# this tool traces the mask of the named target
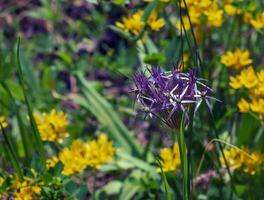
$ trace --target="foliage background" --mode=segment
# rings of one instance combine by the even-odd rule
[[[32,110],[42,112],[48,112],[54,109],[68,113],[70,124],[68,128],[70,137],[64,145],[68,145],[75,139],[90,140],[104,131],[112,141],[115,147],[120,149],[113,161],[105,165],[93,175],[94,171],[90,168],[76,177],[70,177],[60,186],[68,198],[87,199],[166,199],[168,192],[164,186],[166,182],[157,170],[158,166],[156,159],[161,148],[172,146],[176,138],[167,127],[155,119],[146,121],[139,112],[132,93],[134,73],[148,65],[161,65],[166,71],[177,65],[183,52],[189,55],[188,67],[194,65],[191,59],[193,49],[189,49],[186,41],[182,44],[182,38],[175,26],[179,16],[175,3],[161,3],[155,8],[166,23],[160,31],[147,30],[143,36],[135,39],[133,35],[127,37],[125,32],[115,27],[115,22],[140,9],[144,10],[144,14],[150,12],[158,1],[150,3],[135,0],[127,1],[93,1],[77,0],[71,1],[33,0],[8,1],[2,0],[0,4],[0,80],[8,86],[14,99],[14,102],[2,84],[0,88],[0,114],[8,117],[8,121],[11,125],[8,129],[8,136],[26,174],[31,167],[41,174],[41,168],[38,153],[28,158],[22,143],[22,138],[17,111],[19,110],[28,140],[29,148],[34,149],[36,145],[32,139],[34,132],[29,123],[26,104],[22,89],[16,62],[17,37],[21,37],[20,58],[26,90]],[[246,96],[246,91],[236,91],[229,86],[229,77],[236,72],[227,68],[220,62],[220,57],[228,50],[249,49],[255,71],[263,70],[263,31],[258,30],[243,21],[243,15],[230,16],[224,13],[222,26],[218,27],[209,27],[205,24],[195,28],[199,51],[202,58],[201,77],[206,79],[215,91],[215,97],[223,102],[213,102],[213,120],[204,104],[194,119],[191,156],[194,176],[207,143],[218,135],[223,140],[240,147],[244,146],[253,151],[264,152],[263,121],[251,113],[240,113],[236,105],[240,97]],[[197,186],[193,193],[193,199],[263,199],[263,167],[253,176],[234,170],[232,182],[226,172],[223,177],[214,178],[204,187]],[[217,160],[220,155],[217,144],[213,143],[207,152],[201,170],[204,174],[210,170],[222,170]],[[182,174],[179,170],[165,173],[173,199],[181,199],[182,189]],[[4,155],[3,138],[1,135],[0,174],[5,176],[14,172],[8,159]],[[254,14],[263,11],[263,1],[238,1],[233,4],[243,10],[248,10],[255,5],[256,9]],[[55,152],[52,144],[44,144],[47,158]],[[54,171],[49,176],[61,177],[61,173]],[[40,179],[48,179],[48,174],[42,174]],[[191,36],[190,30],[186,35]]]

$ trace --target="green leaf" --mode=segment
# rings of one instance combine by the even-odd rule
[[[147,162],[144,161],[138,158],[132,156],[127,153],[128,152],[123,151],[119,151],[118,150],[117,155],[118,160],[122,160],[127,162],[134,166],[134,168],[137,168],[145,171],[150,173],[153,178],[158,178],[159,176],[157,172],[157,168],[155,167],[154,167]]]
[[[164,64],[166,62],[166,58],[163,54],[159,53],[154,53],[149,55],[148,55],[144,57],[144,62],[148,64],[153,65]]]
[[[161,170],[162,179],[163,181],[166,193],[167,200],[171,200],[171,194],[170,187],[167,180],[166,176],[164,172],[161,164],[159,160],[157,158],[157,161]]]
[[[17,44],[17,62],[18,72],[20,82],[24,96],[24,97],[26,104],[30,122],[31,126],[33,130],[34,135],[34,139],[35,145],[32,146],[35,146],[40,156],[40,160],[44,169],[46,169],[46,164],[44,148],[43,144],[41,140],[40,134],[37,127],[32,111],[26,91],[25,86],[25,82],[24,80],[22,68],[20,60],[20,39],[19,37]]]
[[[111,25],[107,26],[113,31],[123,37],[127,39],[132,41],[133,39],[133,37],[127,32],[126,32],[119,28],[115,26]]]
[[[247,146],[253,142],[254,137],[257,132],[257,128],[260,126],[260,122],[258,120],[251,116],[247,114],[244,114],[240,123],[240,126],[237,132],[238,136],[237,137],[237,142],[238,146],[247,145]]]
[[[83,76],[79,73],[77,76],[81,84],[81,90],[85,97],[86,98],[78,97],[74,98],[75,102],[86,108],[92,112],[97,118],[103,126],[107,127],[109,131],[109,136],[117,142],[121,147],[129,152],[132,152],[139,156],[142,152],[142,148],[138,142],[129,131],[120,119],[116,112],[115,112],[110,104],[97,92],[92,84],[85,80]]]
[[[148,4],[144,11],[144,13],[142,17],[142,19],[144,22],[148,22],[147,21],[152,11],[157,7],[159,0],[153,0],[152,2]]]
[[[123,184],[121,181],[113,180],[115,181],[112,181],[107,184],[102,188],[100,192],[104,192],[108,195],[114,195],[119,193]]]

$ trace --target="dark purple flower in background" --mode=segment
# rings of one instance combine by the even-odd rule
[[[186,123],[189,120],[188,111],[191,105],[195,106],[193,111],[196,112],[203,101],[205,101],[210,110],[211,108],[209,101],[211,99],[218,100],[213,97],[209,96],[212,91],[212,89],[202,83],[202,79],[198,79],[195,74],[193,70],[191,70],[187,73],[182,73],[179,69],[175,69],[172,71],[165,72],[159,67],[153,67],[150,69],[148,68],[145,72],[141,71],[137,73],[134,77],[135,88],[136,98],[139,103],[143,106],[143,110],[147,115],[151,117],[155,116],[160,119],[170,127],[175,129],[179,128],[180,123],[183,113]]]
[[[211,170],[207,171],[207,172],[200,175],[193,180],[194,186],[198,188],[204,189],[204,190],[208,188],[209,185],[211,180],[218,177],[218,175],[215,170]],[[219,172],[222,173],[224,172]]]
[[[46,33],[51,32],[53,28],[52,28],[51,24],[49,24],[46,20],[38,19],[26,16],[22,18],[19,23],[20,25],[21,31],[24,33],[25,37],[29,38],[38,33]]]

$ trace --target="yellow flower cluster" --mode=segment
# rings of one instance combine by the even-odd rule
[[[69,148],[65,148],[59,153],[57,157],[50,158],[47,162],[47,166],[48,168],[52,167],[59,161],[63,162],[64,168],[62,173],[65,175],[70,175],[81,172],[83,170],[87,167],[91,167],[97,169],[99,169],[102,164],[106,163],[112,159],[116,151],[112,144],[112,142],[108,140],[108,138],[105,134],[101,134],[97,140],[93,140],[85,143],[83,143],[78,139],[75,140]]]
[[[257,171],[259,167],[262,163],[264,160],[264,155],[260,153],[256,152],[252,152],[252,153],[246,148],[242,147],[240,151],[236,148],[225,149],[224,151],[224,155],[226,159],[227,163],[231,170],[234,170],[241,169],[246,173],[251,174],[249,175],[254,175]],[[225,163],[223,156],[222,157],[221,155],[220,160],[221,163],[224,167]]]
[[[42,140],[46,141],[57,142],[61,143],[63,140],[65,138],[69,136],[69,134],[66,130],[66,128],[68,124],[67,118],[67,114],[66,114],[63,112],[62,111],[58,112],[56,110],[52,110],[49,114],[45,113],[41,113],[43,114],[40,116],[38,114],[34,113],[34,117],[36,121]]]
[[[232,16],[237,15],[242,13],[240,12],[242,12],[240,8],[237,7],[232,4],[233,2],[233,0],[225,0],[224,3],[224,9],[227,14],[227,15]]]
[[[248,50],[243,51],[238,49],[234,52],[228,51],[227,53],[221,56],[221,62],[227,67],[232,68],[236,70],[242,70],[236,75],[230,77],[229,85],[234,89],[246,88],[248,92],[248,97],[249,101],[243,98],[240,99],[237,105],[240,112],[246,113],[251,111],[259,114],[260,119],[264,120],[264,71],[263,69],[256,73],[253,67],[248,65],[252,64],[252,59],[250,59],[250,54]]]
[[[41,191],[41,189],[40,185],[38,185],[34,184],[34,180],[31,178],[25,176],[23,179],[24,179],[22,182],[18,180],[18,178],[17,177],[13,185],[13,189],[15,190],[15,200],[33,200],[37,199],[38,195],[40,195]]]
[[[3,128],[5,128],[9,125],[8,124],[6,120],[6,117],[4,116],[0,116],[0,123]]]
[[[222,25],[223,19],[223,10],[219,8],[217,1],[211,0],[186,0],[187,7],[189,12],[190,19],[193,26],[198,26],[203,24],[205,18],[207,22],[207,26],[214,27],[218,27]],[[188,16],[184,16],[183,19],[183,23],[185,27],[186,31],[190,29],[190,24],[188,18]],[[177,29],[181,29],[181,22],[179,19],[176,25]],[[185,6],[183,2],[181,6],[181,7],[185,8]]]
[[[221,63],[225,65],[227,67],[232,68],[236,70],[239,70],[251,64],[252,64],[252,59],[250,59],[250,52],[247,50],[244,51],[240,49],[236,49],[234,52],[230,51],[226,52],[225,54],[221,56]]]
[[[164,20],[160,18],[158,18],[158,16],[157,12],[153,11],[150,15],[148,20],[146,24],[145,24],[143,20],[142,19],[144,12],[143,10],[139,10],[132,15],[131,16],[123,17],[121,22],[116,22],[115,25],[126,32],[130,32],[136,35],[138,35],[145,25],[146,25],[152,30],[157,31],[159,31],[164,25]]]
[[[165,148],[161,149],[160,153],[161,161],[162,168],[164,172],[171,171],[173,171],[177,169],[181,163],[180,159],[180,155],[178,143],[176,143],[170,148]]]
[[[263,29],[264,27],[264,12],[261,13],[257,15],[256,16],[255,18],[251,18],[250,20],[250,24],[257,30]]]
[[[260,115],[260,119],[264,120],[264,70],[260,70],[257,74],[254,70],[250,65],[250,67],[241,71],[240,74],[234,77],[232,75],[230,78],[230,86],[235,89],[239,89],[243,87],[247,88],[249,96],[248,98],[252,101],[248,101],[243,98],[238,102],[238,107],[240,111],[244,113],[249,112],[251,111],[259,114]]]

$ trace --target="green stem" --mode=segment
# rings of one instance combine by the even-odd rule
[[[10,160],[10,161],[14,168],[20,180],[23,180],[23,176],[22,169],[20,167],[17,156],[5,131],[1,123],[0,124],[1,130],[3,134],[4,138],[4,149],[6,150],[5,152],[7,156]]]
[[[190,195],[189,181],[189,177],[188,162],[187,149],[185,141],[184,134],[183,125],[181,125],[180,132],[180,133],[175,132],[176,136],[177,135],[179,147],[180,154],[181,164],[183,175],[183,194],[184,200],[189,200]]]

